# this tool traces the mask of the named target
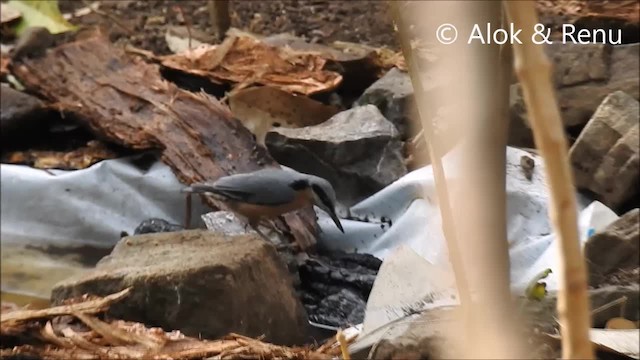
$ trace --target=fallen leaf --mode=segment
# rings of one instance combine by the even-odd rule
[[[191,39],[191,48],[189,48],[189,39],[187,38],[180,37],[171,33],[168,29],[165,35],[165,40],[170,51],[174,53],[179,53],[191,50],[201,46],[203,43],[195,39]]]
[[[4,25],[5,24],[11,22],[20,18],[22,13],[13,7],[7,4],[3,4],[2,9],[0,13],[0,23]]]
[[[238,91],[229,96],[229,105],[234,117],[240,120],[256,137],[258,143],[263,144],[266,133],[274,126],[279,126],[291,128],[296,128],[315,125],[319,124],[329,119],[339,111],[336,107],[323,104],[307,97],[296,95],[268,86],[243,89]]]
[[[640,330],[636,329],[632,330],[626,329],[615,330],[601,329],[590,329],[589,333],[591,341],[601,349],[624,355],[634,359],[640,359]]]
[[[77,29],[76,27],[65,20],[58,7],[58,2],[55,0],[10,0],[5,6],[9,6],[22,14],[22,18],[16,27],[16,33],[19,37],[28,27],[44,27],[48,29],[51,34],[56,34]]]
[[[637,329],[637,328],[636,324],[632,321],[621,317],[616,317],[608,320],[604,327],[607,329]]]
[[[27,164],[39,169],[65,169],[74,170],[86,168],[102,160],[117,158],[117,154],[113,151],[107,148],[102,142],[96,141],[89,141],[86,146],[77,149],[69,152],[47,151],[37,151],[33,150],[27,151],[12,152],[7,154],[4,159],[7,163],[14,164]]]
[[[552,273],[551,269],[547,268],[535,276],[529,283],[525,291],[525,294],[528,299],[541,301],[546,296],[547,292],[546,287],[546,283],[539,281],[548,277]]]
[[[273,47],[249,36],[232,36],[226,38],[222,44],[213,46],[203,46],[183,53],[161,57],[161,62],[163,66],[195,75],[205,77],[216,83],[230,83],[234,85],[240,84],[245,87],[254,84],[270,86],[289,92],[307,95],[334,90],[342,82],[342,76],[335,72],[323,69],[327,60],[317,55],[296,52],[290,49]]]
[[[640,330],[636,329],[597,329],[593,328],[589,330],[590,342],[599,349],[599,350],[625,356],[634,359],[640,359]],[[561,335],[557,334],[546,334],[550,338],[559,341],[561,340]]]

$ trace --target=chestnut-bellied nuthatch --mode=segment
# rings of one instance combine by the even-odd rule
[[[212,194],[216,198],[226,203],[229,209],[235,213],[247,219],[250,226],[263,237],[267,237],[259,231],[257,226],[260,220],[272,219],[283,214],[309,206],[316,205],[330,216],[338,228],[343,232],[343,228],[335,212],[336,197],[334,189],[328,181],[319,177],[294,171],[274,168],[268,168],[252,172],[232,175],[220,178],[214,182],[195,183],[183,190],[184,192]]]

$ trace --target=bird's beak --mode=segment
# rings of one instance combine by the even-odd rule
[[[344,230],[342,226],[340,221],[335,212],[335,210],[331,209],[329,209],[328,213],[338,228],[343,234],[344,232]]]

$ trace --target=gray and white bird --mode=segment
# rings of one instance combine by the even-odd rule
[[[212,194],[216,198],[226,203],[229,209],[235,213],[247,219],[250,226],[262,236],[267,237],[259,231],[257,226],[260,221],[273,219],[283,214],[309,206],[316,205],[330,216],[338,228],[344,233],[344,230],[335,212],[336,197],[334,189],[328,181],[320,177],[291,170],[286,170],[275,168],[266,168],[254,172],[237,174],[222,177],[214,182],[195,183],[183,190],[183,192]]]

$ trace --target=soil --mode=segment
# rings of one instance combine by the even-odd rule
[[[327,44],[336,41],[346,41],[399,50],[399,46],[393,30],[393,24],[385,1],[358,0],[354,1],[298,0],[278,1],[230,0],[231,26],[261,35],[270,35],[288,32],[305,38],[309,41]],[[209,24],[209,15],[205,0],[100,0],[99,13],[92,13],[70,20],[75,24],[91,26],[100,25],[110,34],[113,41],[132,45],[162,55],[171,53],[165,41],[165,34],[168,27],[188,25],[195,33],[212,34]],[[624,43],[638,42],[638,14],[640,10],[640,3],[634,0],[611,1],[607,0],[568,0],[560,1],[538,0],[536,5],[541,22],[557,31],[564,23],[574,23],[579,28],[622,28]],[[70,13],[91,3],[85,0],[59,0],[59,6],[62,13]]]
[[[382,1],[322,1],[314,0],[274,1],[246,1],[230,1],[231,26],[262,35],[269,35],[287,32],[306,38],[309,42],[328,43],[339,40],[398,49],[386,3]],[[115,42],[125,42],[137,47],[162,55],[171,53],[165,42],[165,33],[168,27],[189,25],[196,32],[212,33],[209,27],[209,14],[204,0],[196,1],[157,0],[141,1],[119,0],[117,1],[101,1],[99,10],[102,14],[93,13],[73,19],[71,23],[89,26],[99,25],[104,27]],[[86,6],[89,2],[74,0],[60,0],[60,11],[67,14]]]

